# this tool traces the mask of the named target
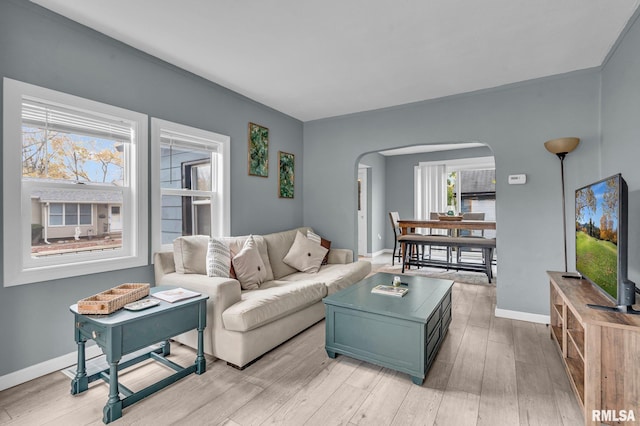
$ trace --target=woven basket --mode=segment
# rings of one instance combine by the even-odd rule
[[[78,301],[77,309],[80,314],[97,314],[101,315],[110,314],[122,308],[127,304],[141,299],[147,296],[150,291],[150,283],[126,283]]]

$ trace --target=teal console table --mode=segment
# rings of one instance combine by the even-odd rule
[[[330,358],[335,358],[336,354],[341,354],[409,374],[415,384],[421,385],[447,333],[451,318],[451,289],[454,281],[413,276],[402,275],[403,286],[408,286],[409,290],[405,296],[400,297],[370,293],[373,287],[380,284],[391,285],[393,274],[378,273],[356,284],[323,299],[326,309],[326,341],[325,348]]]
[[[71,383],[71,394],[78,394],[87,390],[89,383],[101,379],[109,384],[109,398],[103,410],[103,423],[109,423],[121,417],[123,409],[192,373],[201,374],[207,370],[203,350],[203,331],[206,326],[206,302],[208,295],[193,298],[173,303],[162,301],[157,306],[138,312],[120,310],[110,315],[84,315],[77,312],[77,303],[69,307],[74,316],[74,334],[78,352],[78,362],[75,376]],[[150,358],[166,365],[177,372],[137,392],[133,392],[118,382],[118,371]],[[195,363],[185,368],[165,358],[170,352],[169,338],[194,329],[198,330],[198,345]],[[92,372],[85,359],[85,344],[88,339],[94,340],[102,350],[106,357],[107,367],[99,367]],[[171,286],[151,287],[150,293],[171,289]],[[154,347],[149,346],[162,342]]]

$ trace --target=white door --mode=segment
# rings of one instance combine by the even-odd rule
[[[122,231],[122,224],[121,205],[109,205],[109,232],[115,232]]]
[[[367,228],[368,230],[367,217],[367,167],[359,167],[358,174],[358,230],[358,255],[363,256],[367,256],[368,235]]]

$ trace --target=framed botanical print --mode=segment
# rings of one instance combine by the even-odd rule
[[[294,158],[294,154],[278,151],[278,167],[279,173],[278,194],[280,198],[294,198],[294,181],[295,175]]]
[[[253,123],[249,123],[248,136],[248,174],[253,176],[268,177],[268,155],[269,133],[268,128]]]

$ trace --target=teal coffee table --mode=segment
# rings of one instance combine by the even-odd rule
[[[402,275],[403,287],[409,287],[408,293],[402,297],[370,293],[372,288],[380,284],[391,285],[394,274],[378,273],[348,288],[333,294],[323,299],[326,309],[326,350],[329,358],[335,358],[338,353],[409,374],[415,384],[421,385],[446,335],[451,319],[451,289],[454,281]]]

